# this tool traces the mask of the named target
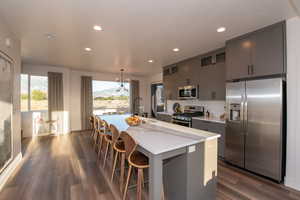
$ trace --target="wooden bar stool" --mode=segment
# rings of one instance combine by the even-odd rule
[[[92,128],[93,130],[91,136],[91,137],[93,141],[96,134],[97,126],[97,116],[93,115],[92,118],[93,118],[92,122],[93,120]]]
[[[106,164],[108,152],[108,151],[110,147],[110,157],[112,162],[113,158],[113,150],[114,152],[113,146],[113,142],[118,139],[118,135],[114,134],[113,135],[113,131],[117,130],[115,126],[111,124],[109,127],[110,131],[111,134],[105,134],[104,139],[106,143],[105,153],[103,167],[104,169]]]
[[[127,178],[123,195],[123,200],[127,199],[126,198],[127,193],[131,175],[132,171],[132,167],[137,168],[138,172],[137,189],[137,200],[141,200],[142,198],[142,189],[144,178],[143,169],[149,168],[149,161],[147,156],[136,150],[137,146],[137,144],[135,140],[126,132],[122,132],[120,136],[123,141],[124,141],[125,147],[125,152],[127,160],[129,164],[129,168]]]
[[[107,121],[103,120],[101,122],[101,127],[103,131],[104,132],[101,132],[100,136],[100,140],[98,146],[98,160],[100,161],[102,146],[104,138],[106,134],[110,135],[111,134],[109,129],[109,125],[108,125]]]
[[[99,147],[99,143],[101,139],[101,135],[102,136],[104,131],[103,127],[103,123],[101,119],[102,118],[96,117],[96,133],[94,139],[94,148],[96,152],[98,152],[97,149]]]
[[[94,116],[90,116],[89,119],[89,121],[91,129],[91,137],[92,139],[95,130],[94,121],[94,119],[95,121]]]
[[[123,184],[124,184],[125,166],[125,148],[124,141],[119,137],[115,142],[113,146],[116,153],[115,152],[114,163],[111,178],[111,182],[113,182],[114,175],[116,168],[118,157],[120,157],[120,177],[119,181],[120,187],[120,191],[122,192],[124,187]],[[114,132],[113,130],[112,133]]]

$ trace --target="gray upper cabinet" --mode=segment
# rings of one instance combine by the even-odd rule
[[[284,31],[285,27],[284,24],[278,24],[258,32],[252,36],[253,45],[252,58],[251,74],[254,76],[263,76],[276,74],[280,74],[284,72],[284,48],[285,50],[284,41]]]
[[[226,82],[225,77],[225,63],[218,63],[210,65],[201,68],[200,72],[198,76],[201,82],[199,85],[199,99],[202,100],[225,100],[225,92],[226,94],[225,87]]]
[[[232,80],[246,78],[276,75],[285,73],[285,29],[285,22],[281,22],[262,29],[228,41],[226,43],[226,80]]]
[[[165,90],[166,98],[170,100],[176,100],[178,96],[178,87],[186,86],[191,85],[195,86],[199,88],[199,92],[198,96],[200,100],[225,100],[225,84],[226,80],[225,73],[225,53],[223,48],[210,53],[182,61],[176,64],[178,68],[175,73],[171,73],[170,70],[165,70],[173,66],[167,66],[163,68],[163,71],[167,71],[169,73],[164,73],[163,79]]]
[[[163,76],[163,80],[165,92],[166,98],[170,100],[176,100],[177,98],[177,82],[176,80],[178,75],[175,72],[174,74],[170,74],[166,75]]]
[[[226,47],[226,79],[228,80],[232,80],[247,77],[249,76],[249,68],[251,61],[251,43],[252,45],[251,39],[246,37],[247,38],[241,38],[227,42]]]

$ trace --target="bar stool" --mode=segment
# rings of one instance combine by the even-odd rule
[[[116,153],[115,152],[114,163],[111,178],[111,182],[113,182],[114,175],[116,168],[118,157],[120,157],[120,177],[119,181],[120,187],[120,191],[122,192],[124,187],[123,184],[124,184],[125,166],[125,148],[124,141],[119,137],[120,135],[118,132],[118,138],[114,143],[113,147]],[[114,131],[112,131],[113,136],[114,135]]]
[[[94,132],[92,137],[93,147],[94,149],[95,146],[97,134],[98,124],[98,117],[96,116],[94,116]]]
[[[94,127],[94,116],[90,116],[89,119],[90,126],[91,130],[91,138],[93,135],[95,130]]]
[[[98,152],[97,149],[99,147],[99,143],[101,139],[101,137],[104,131],[103,129],[103,125],[102,125],[103,123],[101,119],[102,118],[96,117],[96,133],[94,139],[94,148],[96,152]]]
[[[93,120],[92,128],[93,130],[91,136],[92,139],[96,133],[96,129],[97,123],[96,116],[94,115],[92,116]]]
[[[111,133],[111,135],[109,134],[105,134],[104,139],[106,142],[105,154],[104,159],[103,168],[105,168],[108,153],[109,147],[110,149],[110,157],[112,162],[113,158],[114,148],[113,150],[114,140],[115,142],[118,138],[119,137],[117,129],[114,125],[111,124],[109,127],[109,129]]]
[[[109,125],[108,125],[107,121],[103,120],[101,120],[101,127],[103,131],[101,132],[100,136],[100,140],[98,146],[98,160],[100,161],[102,146],[105,135],[109,134],[107,135],[110,135],[111,134],[109,129]]]
[[[124,141],[125,147],[126,152],[125,152],[127,160],[129,164],[129,168],[127,178],[123,195],[123,200],[125,200],[127,195],[128,187],[132,171],[132,167],[137,168],[138,172],[137,189],[137,200],[141,200],[142,198],[142,187],[144,180],[143,168],[144,169],[149,168],[149,161],[147,156],[136,150],[137,146],[137,144],[135,140],[126,132],[122,132],[120,136],[123,141]]]

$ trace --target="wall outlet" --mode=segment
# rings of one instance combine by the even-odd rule
[[[196,151],[196,146],[194,144],[193,146],[189,146],[188,149],[188,153],[191,153]]]

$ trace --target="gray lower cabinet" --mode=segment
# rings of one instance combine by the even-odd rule
[[[259,77],[283,74],[286,72],[285,65],[286,48],[285,47],[286,39],[285,35],[286,25],[284,21],[279,23],[275,24],[256,31],[233,39],[226,42],[226,80],[230,81],[233,80],[247,78]]]
[[[158,113],[157,112],[157,116],[156,119],[162,121],[168,122],[172,122],[172,116],[168,114]]]
[[[225,124],[214,122],[207,121],[195,119],[193,119],[192,122],[192,128],[194,128],[211,132],[216,133],[221,135],[221,136],[218,140],[218,156],[222,158],[224,158],[225,142]]]

